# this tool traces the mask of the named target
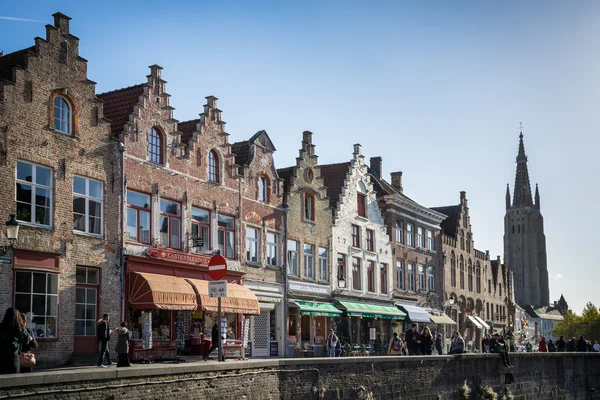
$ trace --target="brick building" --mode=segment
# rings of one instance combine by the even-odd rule
[[[46,25],[46,38],[35,38],[35,45],[0,57],[0,178],[4,188],[0,195],[0,218],[7,219],[9,214],[14,212],[20,225],[20,232],[9,262],[0,266],[0,310],[13,306],[28,315],[28,323],[39,343],[37,353],[38,365],[51,366],[67,363],[76,353],[96,353],[96,322],[101,313],[109,313],[117,320],[119,316],[121,278],[119,256],[119,201],[121,194],[118,142],[109,140],[109,126],[103,117],[103,108],[95,93],[95,83],[87,78],[87,61],[79,56],[79,40],[69,30],[69,17],[56,12],[53,25]]]
[[[334,306],[331,294],[331,236],[332,214],[329,200],[312,140],[312,133],[305,130],[295,166],[279,169],[278,173],[284,182],[284,202],[290,207],[287,219],[287,250],[288,324],[288,354],[293,355],[294,345],[299,347],[305,344],[315,344],[315,355],[322,355],[324,342],[329,328],[337,324],[336,320],[343,313]]]

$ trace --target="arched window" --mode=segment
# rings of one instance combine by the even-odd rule
[[[460,246],[461,250],[465,250],[465,242],[464,233],[462,230],[460,233]]]
[[[469,252],[471,251],[471,234],[467,233],[466,242],[466,251]]]
[[[476,291],[477,293],[481,293],[481,267],[479,261],[477,261],[475,269],[476,281]]]
[[[262,176],[259,176],[258,181],[258,201],[263,202],[268,202],[268,189],[269,187],[268,182],[266,178]]]
[[[65,134],[72,134],[72,128],[71,122],[72,116],[72,112],[70,103],[64,98],[60,96],[56,96],[54,99],[54,126],[55,130]]]
[[[456,260],[454,252],[452,250],[451,255],[451,261],[450,259],[451,265],[451,283],[452,287],[456,287]]]
[[[469,291],[473,291],[473,266],[470,258],[468,261],[468,289]]]
[[[148,157],[149,161],[159,164],[163,164],[163,144],[162,135],[160,131],[155,128],[150,128],[148,136]]]
[[[463,256],[461,255],[459,260],[460,284],[460,289],[464,289],[465,287],[465,276],[464,263]]]
[[[210,150],[208,157],[208,180],[212,182],[216,182],[216,183],[220,182],[219,169],[219,159],[218,155],[215,150]]]

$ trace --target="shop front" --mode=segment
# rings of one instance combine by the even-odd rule
[[[429,313],[424,309],[414,304],[410,304],[397,302],[394,304],[408,316],[404,321],[404,331],[410,329],[413,323],[419,323],[421,331],[423,325],[427,326],[431,321]]]
[[[260,312],[249,319],[248,334],[248,342],[246,348],[246,355],[253,357],[278,357],[282,355],[284,350],[283,345],[283,286],[275,283],[260,282],[245,282],[244,286],[254,294],[258,300]]]

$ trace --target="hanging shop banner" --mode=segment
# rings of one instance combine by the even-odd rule
[[[150,312],[143,311],[141,316],[142,320],[142,327],[143,347],[146,349],[151,349],[153,344],[152,339],[152,313]]]
[[[242,324],[242,339],[243,347],[246,348],[248,347],[249,330],[250,324],[250,319],[248,318],[244,318]]]
[[[221,330],[222,344],[225,344],[227,339],[227,319],[224,315],[221,319]]]

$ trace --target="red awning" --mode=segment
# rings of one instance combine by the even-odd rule
[[[229,296],[222,298],[222,312],[229,313],[236,313],[248,315],[260,315],[260,309],[258,301],[255,295],[249,288],[236,284],[228,283],[227,291]],[[218,312],[218,299],[209,297],[208,286],[208,281],[204,280],[190,279],[185,279],[193,286],[196,291],[199,308],[206,311]]]
[[[129,299],[131,306],[135,309],[140,309],[144,310],[153,309],[176,310],[194,310],[198,308],[197,298],[196,293],[190,284],[183,278],[147,273],[136,272],[131,274]]]

